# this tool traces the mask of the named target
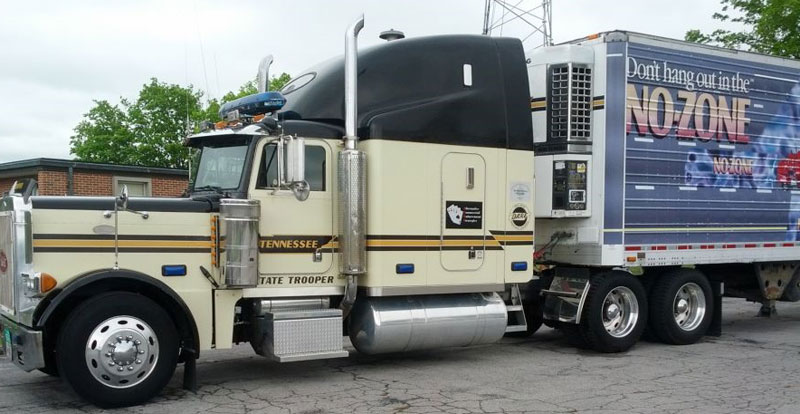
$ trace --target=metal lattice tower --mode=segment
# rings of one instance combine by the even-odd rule
[[[483,30],[483,35],[502,35],[519,37],[526,49],[552,45],[552,0],[486,0],[485,4]]]

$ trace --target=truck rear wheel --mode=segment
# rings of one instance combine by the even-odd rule
[[[597,351],[609,353],[626,351],[634,345],[642,335],[647,323],[647,302],[646,291],[639,280],[627,273],[619,271],[611,271],[593,277],[583,311],[581,323],[578,328],[584,341],[588,347]]]
[[[62,377],[81,397],[101,407],[120,407],[143,403],[159,393],[172,377],[177,363],[179,345],[175,327],[169,315],[156,303],[141,295],[124,292],[110,292],[92,298],[75,308],[67,318],[59,335],[57,346],[58,369]]]
[[[650,327],[653,332],[662,342],[679,345],[695,343],[704,336],[711,322],[713,314],[713,299],[710,285],[706,277],[698,271],[689,269],[681,269],[661,275],[653,287],[651,294]]]

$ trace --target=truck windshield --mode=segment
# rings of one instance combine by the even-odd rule
[[[203,146],[194,187],[194,191],[211,190],[230,190],[239,188],[246,159],[248,147],[245,143],[237,143],[238,145],[219,145],[211,144]]]

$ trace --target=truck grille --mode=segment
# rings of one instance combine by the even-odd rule
[[[9,313],[13,313],[14,307],[14,251],[13,228],[13,213],[10,211],[0,212],[0,308]]]
[[[592,77],[592,69],[583,65],[566,64],[550,66],[548,89],[548,143],[567,142],[571,141],[590,142],[591,91]]]

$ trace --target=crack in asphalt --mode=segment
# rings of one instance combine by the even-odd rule
[[[494,345],[469,348],[457,348],[399,355],[369,356],[352,353],[350,358],[278,364],[252,354],[248,346],[205,353],[197,365],[199,388],[196,394],[181,389],[182,367],[178,368],[168,388],[150,403],[126,409],[115,409],[114,413],[272,413],[307,414],[364,412],[375,413],[567,413],[586,412],[609,413],[687,413],[774,413],[795,412],[800,400],[800,304],[783,305],[780,318],[755,320],[750,304],[726,300],[723,337],[707,338],[691,346],[670,346],[644,341],[625,354],[605,355],[570,347],[559,332],[545,328],[529,339],[507,338]],[[81,400],[62,382],[39,373],[26,374],[9,363],[0,365],[0,413],[94,413],[105,412]]]

